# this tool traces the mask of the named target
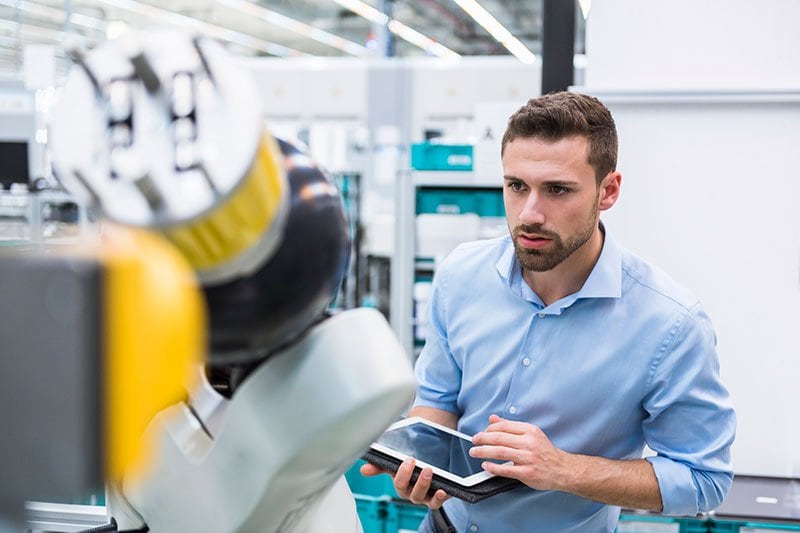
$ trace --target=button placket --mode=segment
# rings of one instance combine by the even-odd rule
[[[542,317],[547,316],[543,313],[535,313],[524,338],[522,350],[523,353],[527,353],[530,355],[524,355],[523,358],[518,360],[524,368],[531,367],[533,354],[531,353],[530,338],[536,322],[536,317]],[[515,415],[519,413],[520,409],[518,405],[511,403],[512,399],[517,395],[514,394],[516,379],[528,379],[526,378],[516,377],[517,371],[514,371],[506,400],[506,412],[511,415]]]

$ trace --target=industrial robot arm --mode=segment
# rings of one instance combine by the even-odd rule
[[[87,54],[75,53],[76,62],[53,118],[50,140],[58,180],[113,222],[148,230],[165,238],[191,265],[199,281],[207,309],[209,347],[205,364],[186,400],[162,410],[152,420],[143,437],[153,452],[128,464],[120,477],[110,480],[109,509],[123,531],[147,528],[153,532],[309,532],[316,513],[342,512],[341,506],[320,507],[333,486],[346,492],[341,476],[382,430],[406,408],[415,392],[410,362],[382,316],[374,310],[359,309],[326,315],[346,271],[350,244],[345,216],[335,187],[303,151],[291,143],[273,138],[263,126],[258,106],[260,96],[253,82],[217,44],[171,30],[150,30],[108,42]],[[352,498],[341,519],[342,531],[354,526]],[[336,518],[327,514],[320,522],[336,528]]]

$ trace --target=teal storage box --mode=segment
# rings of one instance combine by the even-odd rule
[[[458,214],[473,213],[483,217],[505,217],[502,188],[468,188],[428,187],[418,187],[416,191],[416,214]]]
[[[644,513],[640,514],[628,514],[622,513],[615,533],[708,533],[706,521],[701,519],[668,517],[655,514]]]
[[[355,495],[363,495],[377,497],[384,496],[393,497],[398,497],[393,484],[392,478],[387,474],[383,474],[371,477],[366,477],[360,474],[360,466],[366,463],[362,460],[359,460],[344,474],[351,491]]]
[[[713,518],[708,521],[709,533],[779,533],[800,532],[800,520],[796,523],[779,523],[763,522],[744,520],[721,520]]]
[[[427,507],[415,505],[403,500],[392,500],[387,503],[387,512],[384,533],[407,533],[416,532],[428,511]]]
[[[364,533],[385,533],[387,511],[387,503],[388,497],[379,497],[359,495],[355,495],[356,508]]]
[[[416,170],[455,171],[471,171],[473,168],[473,145],[467,145],[435,144],[430,143],[417,143],[411,145],[411,168]]]

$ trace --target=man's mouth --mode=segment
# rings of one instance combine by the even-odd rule
[[[522,233],[518,235],[517,240],[520,246],[526,248],[535,249],[539,249],[543,248],[547,246],[551,243],[552,239],[544,237],[534,234],[522,234]]]

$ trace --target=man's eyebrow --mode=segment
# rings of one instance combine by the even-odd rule
[[[563,179],[554,179],[550,180],[543,180],[542,183],[546,185],[567,186],[571,186],[580,185],[581,182],[579,180]]]
[[[552,179],[546,179],[539,182],[544,185],[569,186],[574,186],[582,184],[579,180],[571,179],[559,179],[556,178]],[[524,181],[517,177],[509,175],[504,175],[503,178],[506,181]]]

